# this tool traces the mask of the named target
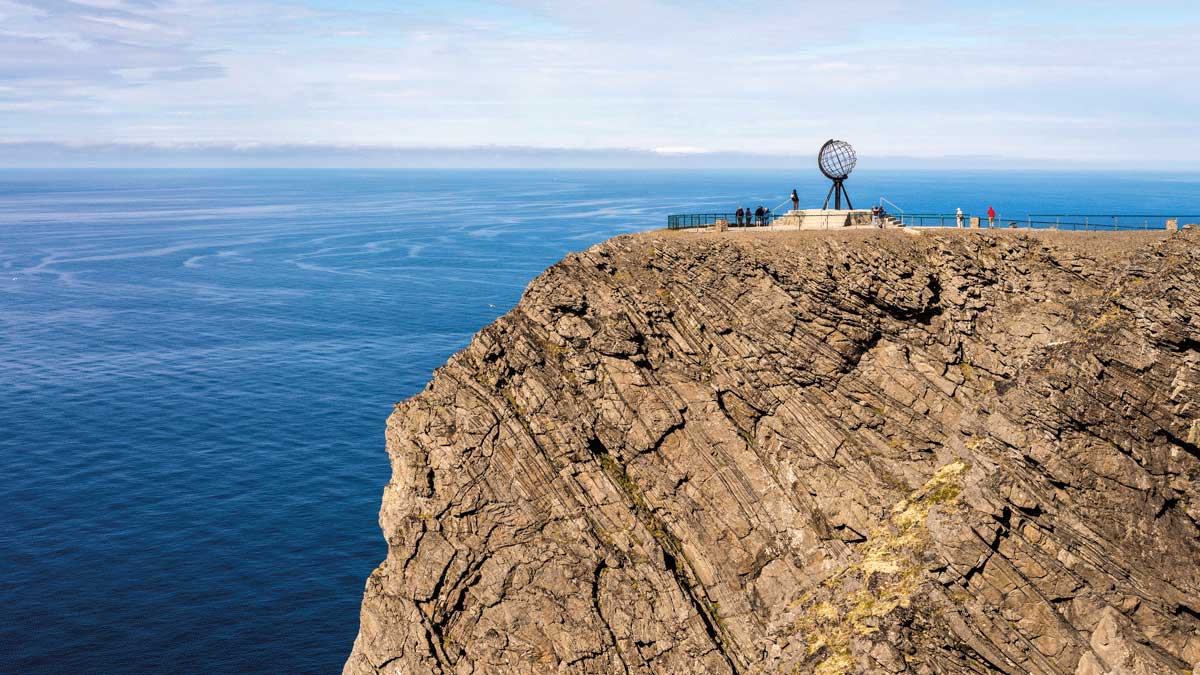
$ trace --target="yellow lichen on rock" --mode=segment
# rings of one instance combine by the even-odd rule
[[[826,655],[811,672],[815,675],[845,675],[853,670],[855,662],[850,646],[851,638],[871,635],[879,630],[869,618],[885,616],[899,607],[907,607],[924,580],[925,568],[920,559],[930,540],[925,521],[932,507],[945,507],[956,501],[963,489],[962,478],[971,467],[961,460],[940,467],[923,486],[894,506],[887,521],[872,531],[863,546],[860,558],[822,584],[820,594],[829,598],[813,602],[795,623],[796,632],[807,640],[809,657],[822,653]],[[806,672],[805,664],[797,664],[796,672]]]
[[[1144,672],[1181,674],[1199,658],[1200,536],[1200,415],[1198,231],[1168,236],[1142,233],[988,232],[803,232],[737,236],[658,232],[619,238],[566,258],[531,284],[517,307],[477,335],[419,394],[396,407],[386,429],[392,472],[380,512],[388,558],[366,583],[360,628],[345,674],[416,673],[702,675],[964,673],[1002,672],[1059,675],[1124,661],[1124,651],[1151,664]]]

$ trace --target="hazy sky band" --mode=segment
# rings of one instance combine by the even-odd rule
[[[1195,120],[1200,55],[1189,46],[1200,25],[1200,6],[1193,2],[1027,2],[983,3],[908,1],[709,3],[617,0],[571,6],[535,0],[458,2],[134,0],[0,0],[0,114],[0,152],[31,142],[74,144],[339,146],[373,147],[497,146],[583,150],[616,148],[665,153],[809,154],[827,137],[849,138],[865,155],[928,158],[948,155],[1060,160],[1116,166],[1187,162],[1200,155]]]

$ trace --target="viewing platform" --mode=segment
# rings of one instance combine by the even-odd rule
[[[851,227],[873,227],[871,210],[804,209],[799,210],[791,210],[774,220],[770,227],[777,229],[837,229]]]
[[[872,215],[870,210],[803,209],[778,214],[770,210],[760,218],[753,214],[748,218],[744,216],[740,221],[734,213],[684,214],[668,216],[668,229],[685,229],[709,227],[748,228],[763,230],[834,229],[849,227],[872,227]]]
[[[668,230],[692,229],[776,231],[797,230],[824,230],[913,227],[932,227],[974,229],[1002,228],[1053,229],[1086,231],[1175,230],[1186,228],[1200,228],[1200,215],[1178,214],[1030,214],[1013,217],[997,214],[990,225],[986,217],[965,213],[960,217],[958,213],[921,213],[913,214],[884,212],[876,218],[870,210],[800,209],[778,214],[769,211],[760,219],[753,216],[739,223],[735,213],[676,214],[668,216]]]

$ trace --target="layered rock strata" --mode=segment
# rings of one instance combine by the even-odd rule
[[[756,234],[651,233],[617,238],[565,259],[533,282],[516,308],[480,333],[418,395],[398,405],[387,426],[393,472],[379,516],[389,555],[367,582],[360,631],[344,673],[460,674],[541,673],[948,673],[1185,675],[1200,659],[1200,232],[1140,235],[966,231],[863,231]]]

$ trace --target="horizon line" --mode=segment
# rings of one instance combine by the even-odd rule
[[[602,166],[531,165],[527,166],[467,165],[458,166],[432,165],[379,166],[347,165],[206,165],[158,164],[118,165],[114,164],[74,165],[0,165],[0,171],[137,171],[170,170],[222,171],[235,170],[258,171],[441,171],[449,172],[470,171],[562,171],[600,172],[634,171],[641,172],[697,172],[750,171],[775,172],[796,167],[756,167],[734,166],[725,167],[703,166],[694,167]],[[1169,169],[1141,167],[1091,166],[1044,168],[1024,166],[999,166],[979,168],[912,166],[897,166],[861,168],[855,171],[855,175],[883,171],[940,172],[944,171],[969,172],[1083,173],[1200,174],[1200,165]]]
[[[508,145],[432,146],[326,143],[194,142],[187,143],[139,142],[86,142],[35,140],[0,140],[0,169],[64,168],[192,168],[331,169],[335,168],[458,169],[517,168],[572,169],[781,169],[815,162],[817,152],[757,152],[670,147],[649,149],[629,147],[584,148]],[[871,170],[864,162],[886,169],[922,169],[1059,171],[1063,170],[1161,172],[1200,171],[1200,159],[1142,160],[1119,158],[1043,158],[980,154],[905,155],[860,153],[858,170]]]

